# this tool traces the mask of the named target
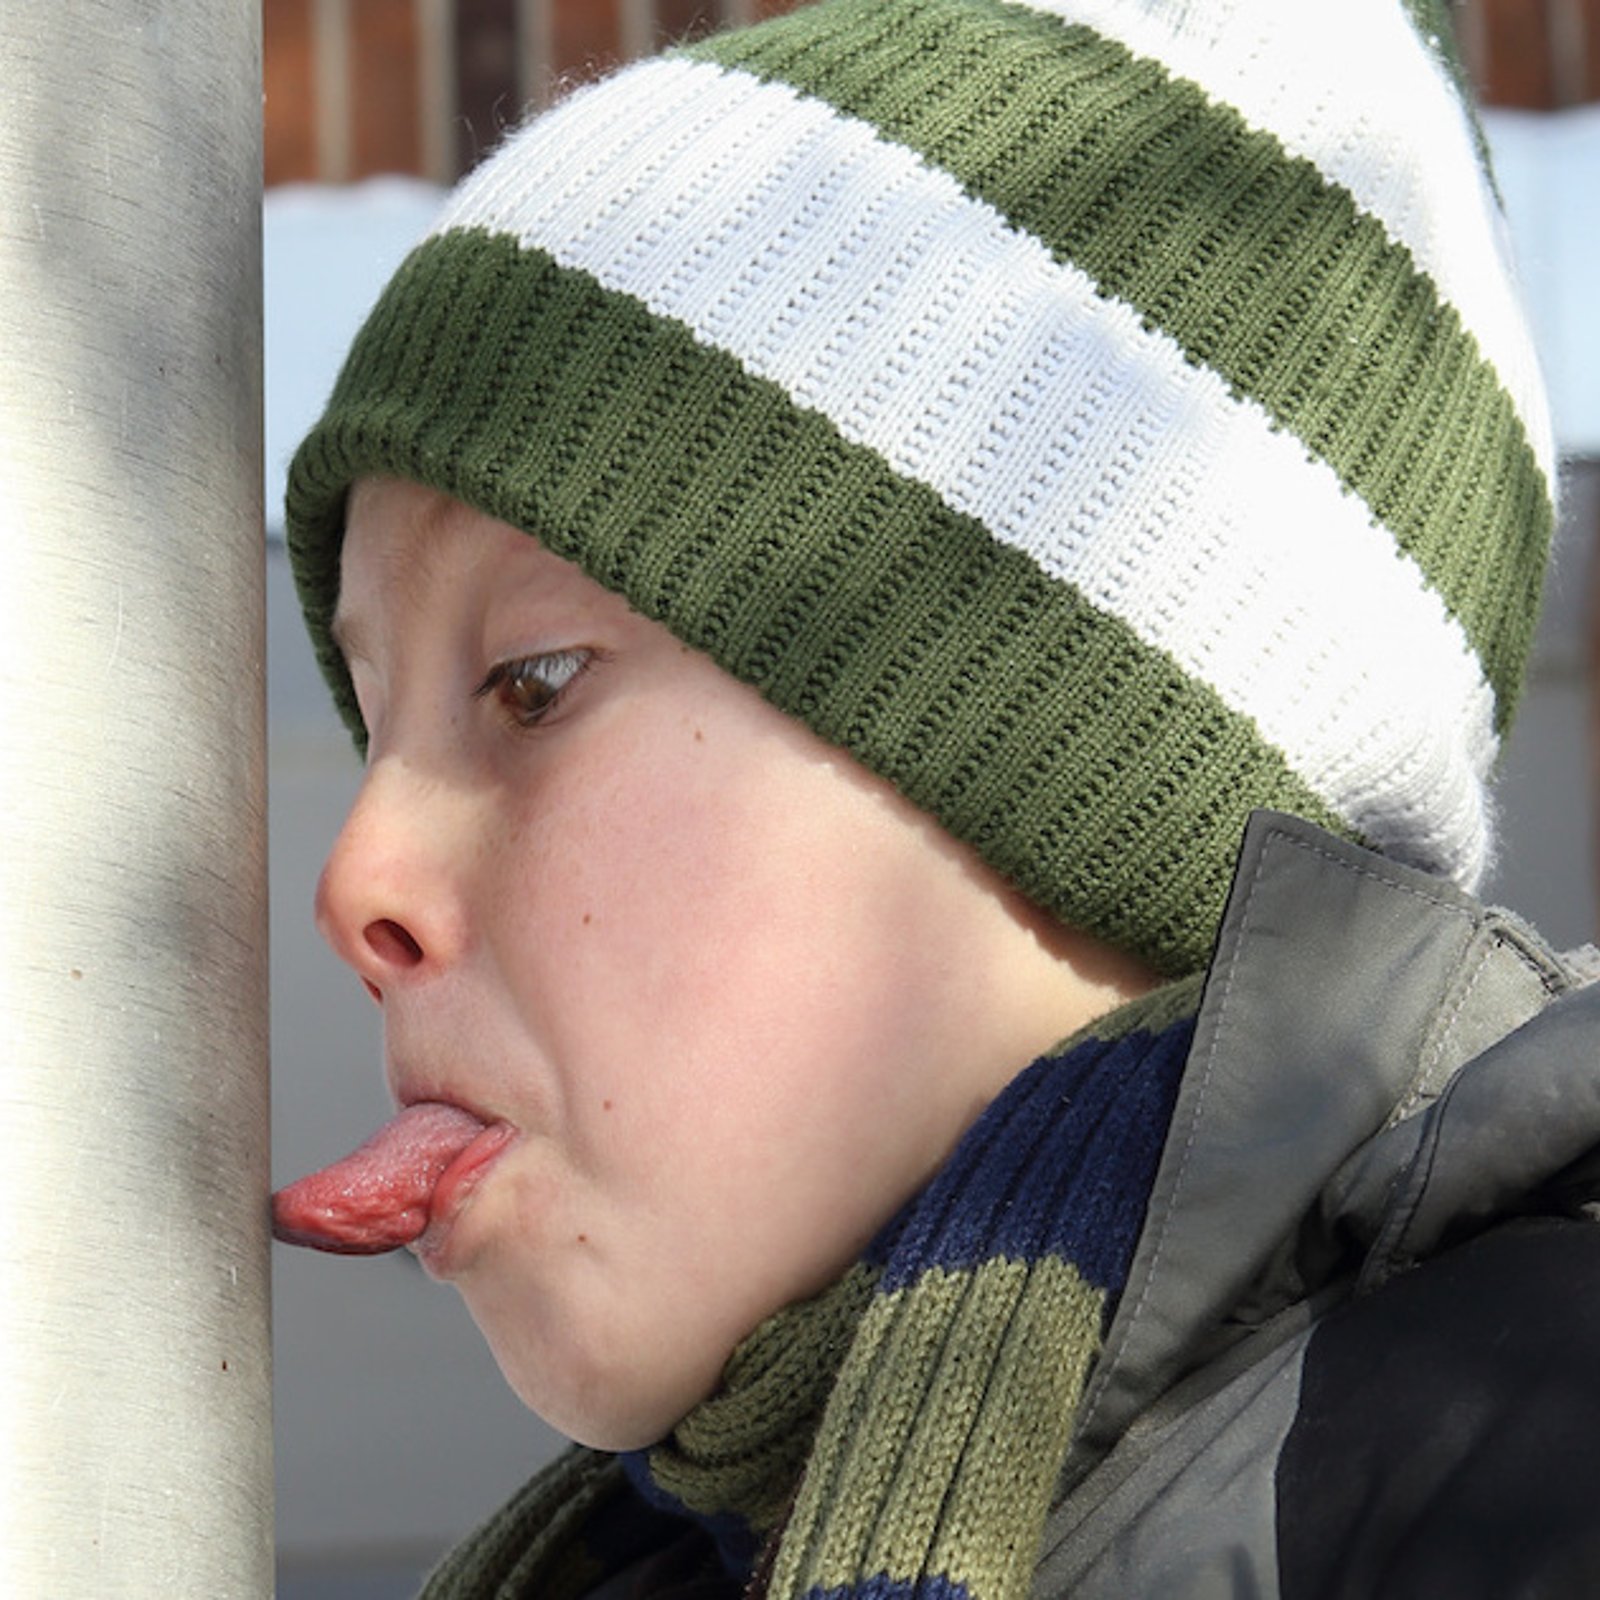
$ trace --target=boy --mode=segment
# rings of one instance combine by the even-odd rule
[[[518,1395],[581,1443],[444,1561],[430,1596],[917,1596],[1584,1593],[1600,1576],[1590,1339],[1600,1322],[1593,1229],[1596,999],[1530,932],[1468,898],[1491,846],[1486,777],[1516,698],[1551,520],[1549,431],[1474,126],[1430,5],[825,0],[578,92],[470,177],[375,310],[290,478],[290,540],[311,632],[368,772],[318,895],[322,929],[382,1005],[396,1120],[359,1153],[278,1196],[280,1234],[329,1249],[411,1248],[463,1293]]]

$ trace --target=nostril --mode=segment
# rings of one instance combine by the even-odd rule
[[[400,924],[387,917],[370,922],[363,933],[370,949],[386,965],[403,968],[415,966],[423,960],[423,950],[413,936]]]

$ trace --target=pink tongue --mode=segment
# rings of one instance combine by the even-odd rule
[[[427,1101],[405,1109],[347,1157],[284,1188],[273,1197],[273,1232],[279,1240],[339,1254],[377,1254],[400,1248],[418,1238],[427,1227],[432,1196],[444,1171],[486,1128],[481,1120],[458,1107]]]

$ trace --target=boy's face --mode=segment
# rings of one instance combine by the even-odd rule
[[[371,739],[365,782],[322,876],[318,923],[383,1006],[388,1080],[398,1099],[454,1102],[515,1135],[421,1252],[430,1271],[458,1287],[525,1403],[576,1438],[611,1449],[652,1443],[713,1387],[732,1346],[770,1312],[829,1283],[936,1165],[1007,1077],[1082,1019],[1064,990],[1059,932],[950,837],[867,772],[525,535],[411,484],[379,480],[359,485],[351,504],[337,623]]]

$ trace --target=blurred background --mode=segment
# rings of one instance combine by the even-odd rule
[[[281,545],[281,492],[287,457],[313,419],[363,313],[451,183],[533,107],[609,65],[711,27],[791,10],[791,0],[264,0],[267,439],[275,1182],[344,1154],[386,1115],[375,1010],[317,941],[309,916],[315,877],[360,775],[349,743],[329,711],[300,627]],[[1600,527],[1600,204],[1600,0],[1465,0],[1453,6],[1465,60],[1487,103],[1486,122],[1553,396],[1563,481],[1563,526],[1526,700],[1506,755],[1501,789],[1505,844],[1488,897],[1515,906],[1563,946],[1595,936],[1590,668],[1600,657],[1590,574]],[[274,1262],[279,1600],[381,1600],[411,1594],[432,1559],[560,1446],[509,1394],[454,1294],[431,1285],[407,1256],[354,1260],[279,1250]]]

